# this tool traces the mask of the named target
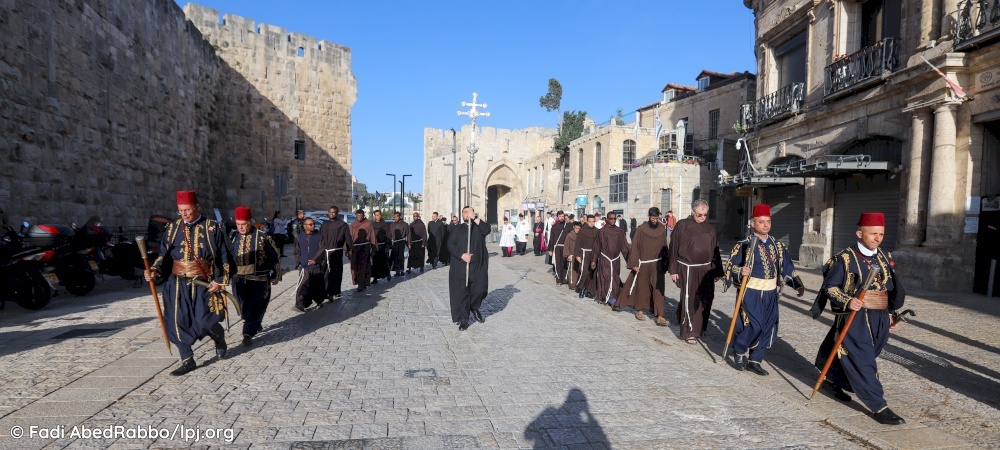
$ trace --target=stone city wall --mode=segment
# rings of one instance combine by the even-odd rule
[[[171,0],[80,0],[72,2],[49,1],[0,3],[0,101],[0,153],[8,163],[0,166],[0,203],[13,221],[81,223],[93,215],[101,216],[107,225],[143,225],[150,214],[173,214],[175,189],[196,189],[204,207],[219,207],[227,218],[236,205],[249,204],[260,219],[280,204],[287,211],[295,206],[350,201],[350,151],[349,110],[356,97],[356,85],[349,68],[349,50],[299,35],[286,35],[283,29],[262,25],[256,34],[251,20],[230,16],[220,25],[218,12],[191,4],[183,11]],[[280,172],[286,181],[288,196],[278,199],[275,180]],[[294,159],[295,139],[305,142],[306,160]],[[299,46],[306,48],[303,57],[296,56]]]

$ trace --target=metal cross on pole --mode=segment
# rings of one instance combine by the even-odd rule
[[[466,116],[470,117],[472,126],[470,143],[468,150],[470,156],[468,170],[469,179],[467,181],[470,188],[472,187],[472,176],[474,165],[474,160],[475,154],[478,150],[475,144],[476,126],[476,121],[479,116],[487,117],[491,116],[489,112],[481,112],[477,109],[480,107],[485,108],[489,107],[485,103],[479,104],[477,102],[478,93],[473,92],[473,99],[471,103],[462,101],[461,106],[471,108],[467,111],[457,111],[458,116]],[[467,196],[466,205],[471,205],[471,189],[467,189]]]

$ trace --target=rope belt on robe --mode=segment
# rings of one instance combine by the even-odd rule
[[[589,252],[593,250],[591,249],[582,249],[580,250],[584,252],[581,261],[581,268],[577,283],[579,284],[582,280],[582,276],[585,269],[586,271],[587,257],[587,252]]]
[[[689,264],[679,260],[678,263],[686,267],[685,284],[684,307],[685,316],[689,326],[689,331],[694,331],[689,309],[689,300],[690,294],[689,290],[690,282],[689,283],[690,275],[690,269],[693,267],[699,267],[713,264],[711,262],[699,264]]]
[[[337,248],[331,249],[326,249],[325,252],[327,267],[329,271],[330,263],[330,253],[333,252],[337,251],[341,251],[344,249],[341,247]]]
[[[638,275],[638,270],[635,275],[634,277],[633,275],[633,282],[630,287],[629,293],[630,297],[632,294],[637,281]],[[640,271],[641,269],[641,265],[650,263],[659,262],[660,260],[658,257],[657,259],[645,261],[640,260],[639,263]]]
[[[620,252],[615,258],[611,258],[607,255],[601,252],[601,256],[608,260],[610,271],[613,276],[614,270],[613,263],[621,258]],[[612,289],[613,284],[609,283],[608,291],[607,291],[605,299],[605,304],[609,300]]]

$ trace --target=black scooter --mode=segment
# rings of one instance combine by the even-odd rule
[[[27,245],[22,233],[16,233],[9,227],[3,226],[4,235],[0,238],[0,297],[0,309],[3,309],[7,300],[12,300],[25,309],[34,310],[41,309],[49,303],[52,295],[52,289],[42,270],[43,264],[38,262],[44,254],[53,248]],[[27,223],[21,230],[27,229]]]

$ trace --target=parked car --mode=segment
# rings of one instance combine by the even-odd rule
[[[323,210],[318,210],[316,211],[309,211],[305,212],[305,217],[313,218],[316,223],[317,229],[321,226],[323,222],[329,220],[329,215],[327,211]],[[341,219],[343,220],[349,225],[356,220],[356,216],[354,213],[346,212],[340,212],[339,214]]]

